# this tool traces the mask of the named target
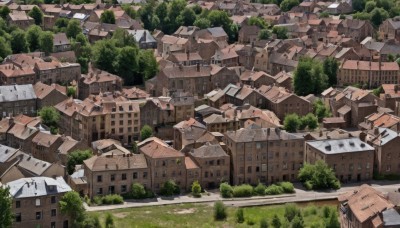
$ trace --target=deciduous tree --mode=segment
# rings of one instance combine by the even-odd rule
[[[43,21],[43,14],[41,10],[38,8],[40,7],[34,6],[30,12],[27,14],[34,19],[36,25],[41,25]]]
[[[93,155],[91,151],[89,150],[76,150],[74,151],[68,155],[67,164],[67,171],[70,175],[74,172],[75,168],[76,165],[83,164],[83,161],[89,158]]]
[[[12,39],[11,40],[11,47],[13,51],[13,53],[24,53],[28,52],[28,44],[26,39],[26,35],[24,31],[20,29],[16,29],[18,30],[14,30],[11,34]]]
[[[14,217],[14,215],[12,209],[12,198],[9,191],[9,188],[1,187],[0,188],[0,223],[1,225],[0,226],[6,228],[11,227]]]
[[[51,32],[47,31],[41,33],[39,42],[40,46],[40,50],[45,53],[46,57],[47,56],[53,51],[53,34]]]
[[[111,24],[115,24],[115,15],[113,11],[111,10],[103,10],[105,11],[101,14],[100,19],[100,21],[103,23]]]

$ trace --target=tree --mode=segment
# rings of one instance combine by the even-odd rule
[[[6,57],[11,54],[12,54],[12,51],[10,43],[3,37],[0,36],[0,61],[1,63],[4,59]]]
[[[201,186],[197,180],[195,181],[194,181],[192,185],[192,190],[191,188],[193,196],[197,197],[201,197]]]
[[[325,11],[323,12],[322,12],[319,14],[319,18],[329,18],[329,13]]]
[[[287,33],[288,31],[286,27],[280,26],[274,26],[272,32],[274,34],[276,34],[277,38],[280,39],[287,39],[288,37]]]
[[[166,196],[171,196],[173,195],[180,194],[180,189],[178,185],[172,180],[166,180],[168,181],[164,182],[163,186],[160,191],[160,194]]]
[[[325,227],[328,228],[340,228],[340,223],[338,219],[338,217],[336,213],[336,211],[332,210],[331,211],[329,217],[326,222],[326,223]]]
[[[258,35],[258,38],[261,40],[266,40],[270,38],[271,37],[271,33],[270,30],[266,29],[262,29],[262,31],[261,29]]]
[[[276,228],[280,228],[281,226],[281,222],[278,216],[276,215],[278,214],[274,214],[273,218],[271,223],[272,227]]]
[[[238,208],[235,214],[236,218],[236,222],[239,223],[243,223],[244,221],[244,213],[243,208]]]
[[[70,97],[75,97],[76,93],[76,88],[73,86],[68,86],[67,89],[67,96]]]
[[[290,10],[295,6],[297,6],[301,3],[297,0],[285,0],[281,2],[280,7],[282,11],[286,12]]]
[[[262,218],[260,221],[260,228],[268,228],[269,226],[268,222],[266,218]]]
[[[371,20],[371,14],[366,12],[358,12],[354,14],[353,15],[353,19],[364,20]]]
[[[57,126],[57,124],[60,118],[60,114],[59,113],[54,107],[50,106],[45,106],[39,111],[39,115],[41,118],[44,124],[50,126]]]
[[[328,78],[328,82],[329,86],[333,86],[337,84],[337,72],[339,67],[339,63],[336,59],[332,57],[327,57],[323,62],[323,70],[325,74],[326,74]]]
[[[302,217],[300,213],[299,215],[296,215],[293,220],[292,223],[292,228],[304,228],[305,226],[304,227],[304,222]]]
[[[114,33],[112,39],[114,42],[115,40],[115,46],[118,47],[122,48],[128,46],[137,47],[136,44],[136,42],[133,36],[128,33],[125,29],[117,28]]]
[[[26,33],[26,39],[28,43],[30,51],[35,51],[39,49],[40,47],[40,43],[39,45],[40,40],[40,36],[43,31],[42,30],[39,26],[35,25],[33,25],[29,27]]]
[[[138,146],[135,140],[134,142],[133,140],[132,145],[132,153],[137,154],[138,154]]]
[[[284,216],[289,222],[293,222],[292,221],[295,217],[301,213],[299,208],[294,204],[289,204],[291,203],[287,204],[286,204],[284,209],[285,209]]]
[[[376,8],[376,2],[374,1],[368,1],[367,3],[366,1],[365,8],[365,12],[369,13],[374,9]]]
[[[92,214],[91,215],[87,215],[82,222],[81,228],[97,228],[101,227],[100,221],[98,215]]]
[[[48,31],[47,32],[43,32],[41,33],[39,42],[40,46],[40,50],[45,53],[46,57],[47,56],[53,51],[53,33],[52,33]]]
[[[66,30],[66,34],[68,38],[76,38],[77,35],[81,33],[82,33],[82,29],[78,20],[74,19],[73,19],[69,21]]]
[[[67,173],[71,175],[75,170],[75,166],[79,164],[83,164],[83,161],[91,157],[92,156],[92,152],[89,150],[76,150],[74,151],[68,155],[66,169],[67,167]]]
[[[101,14],[100,19],[100,21],[103,23],[111,24],[115,24],[115,16],[113,11],[109,10],[103,10],[105,11]]]
[[[34,19],[36,25],[41,25],[43,21],[43,14],[41,10],[38,8],[40,7],[34,6],[30,12],[27,14]]]
[[[225,205],[220,201],[216,201],[214,204],[214,220],[225,220],[227,218],[227,214]]]
[[[141,139],[144,140],[152,136],[153,132],[152,128],[148,125],[144,125],[141,130]]]
[[[67,215],[71,217],[73,226],[75,226],[84,220],[85,216],[85,209],[83,205],[82,201],[78,193],[74,191],[70,191],[70,192],[65,193],[59,202],[61,213]]]
[[[16,29],[18,30],[14,30],[11,34],[11,47],[13,51],[13,53],[24,53],[28,52],[28,44],[26,39],[26,35],[24,31],[20,29]]]
[[[5,20],[6,20],[8,15],[11,11],[8,7],[9,6],[1,6],[0,9],[0,17],[4,19]]]
[[[194,25],[195,26],[199,27],[201,29],[205,29],[211,27],[211,22],[206,18],[199,18],[195,20]]]
[[[231,186],[227,183],[221,183],[220,186],[220,193],[223,198],[229,198],[233,196],[233,190],[232,186]]]
[[[179,23],[180,24],[184,26],[192,26],[194,23],[196,19],[196,16],[194,12],[191,8],[185,8],[180,14],[177,19]]]
[[[111,40],[107,39],[97,41],[93,46],[92,51],[92,60],[95,66],[100,69],[111,73],[115,73],[114,67],[115,63],[114,62],[116,58],[118,55],[118,50],[115,45]]]
[[[166,17],[170,20],[166,21],[164,21],[165,24],[169,24],[168,29],[164,31],[166,32],[169,33],[172,33],[180,26],[178,18],[183,10],[185,9],[187,4],[185,0],[172,0],[169,4],[168,16]],[[194,19],[192,18],[193,19],[188,19],[190,20]],[[188,16],[191,17],[193,16]]]
[[[139,70],[140,70],[140,74],[141,74],[143,78],[142,80],[144,81],[153,78],[158,72],[159,67],[156,59],[154,56],[154,52],[150,50],[141,50],[139,53],[139,66],[141,66]]]
[[[142,78],[138,78],[137,72],[138,68],[138,55],[139,51],[138,48],[134,47],[129,47],[129,46],[121,49],[116,59],[115,65],[115,69],[119,76],[121,76],[124,80],[125,85],[130,85],[139,84],[142,80]]]
[[[0,221],[1,227],[6,227],[4,228],[11,227],[11,226],[14,219],[14,215],[12,209],[12,198],[9,191],[9,188],[0,187],[0,212],[1,210],[0,217]]]
[[[58,18],[55,23],[55,27],[53,27],[54,32],[65,32],[67,27],[69,23],[69,19],[67,18]]]
[[[313,106],[313,110],[315,115],[318,119],[318,122],[321,122],[323,118],[331,116],[331,115],[330,111],[322,101],[323,100],[318,99],[318,100],[314,102]]]
[[[322,64],[319,62],[307,57],[301,58],[296,69],[294,73],[293,86],[294,84],[294,91],[297,95],[301,96],[305,96],[309,94],[318,94],[327,88],[328,84],[328,77],[324,72]]]
[[[132,185],[131,194],[132,198],[137,199],[142,199],[146,197],[146,190],[142,184],[138,183],[133,183]]]
[[[127,4],[123,4],[122,7],[122,8],[124,11],[130,18],[135,19],[137,16],[137,12],[133,9],[131,5]]]
[[[267,24],[263,18],[259,17],[252,16],[248,21],[248,25],[254,25],[260,28],[261,29],[265,29],[269,26]]]
[[[318,118],[312,113],[308,113],[307,115],[302,117],[300,121],[302,123],[299,125],[307,126],[309,130],[313,130],[317,128],[318,126]]]
[[[375,8],[375,9],[371,11],[371,21],[374,25],[378,27],[378,26],[382,24],[382,22],[389,18],[389,14],[385,9],[381,8]]]
[[[335,176],[334,171],[330,168],[328,166],[323,160],[319,160],[313,165],[306,163],[300,170],[298,175],[298,179],[309,189],[329,189],[331,188],[336,189],[340,188],[340,183]]]
[[[300,120],[298,115],[294,113],[293,114],[289,114],[285,116],[284,123],[284,129],[289,132],[296,132],[300,125]]]
[[[311,61],[312,67],[311,73],[312,79],[314,83],[314,87],[312,93],[316,94],[320,94],[321,93],[326,89],[328,88],[328,76],[324,73],[323,66],[320,62],[316,61]]]
[[[355,11],[359,11],[359,12],[364,10],[366,2],[366,0],[352,0],[352,6]]]
[[[375,96],[380,97],[380,94],[383,93],[384,93],[383,87],[381,86],[380,86],[372,91]]]
[[[105,227],[108,228],[112,228],[116,227],[114,225],[114,218],[112,214],[111,213],[107,213],[106,215],[105,222]]]

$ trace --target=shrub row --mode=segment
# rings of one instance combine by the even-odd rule
[[[109,194],[111,195],[100,196],[96,196],[93,198],[93,202],[97,205],[106,205],[117,204],[121,204],[125,201],[123,201],[123,197],[117,194]]]
[[[223,198],[240,197],[250,197],[256,195],[276,195],[286,193],[293,193],[295,192],[293,184],[289,182],[281,182],[277,184],[273,184],[267,187],[261,183],[259,183],[254,189],[251,185],[245,184],[233,187],[226,183],[222,183],[220,186],[220,193]]]
[[[122,195],[124,199],[139,199],[152,198],[154,197],[154,193],[151,191],[145,188],[142,184],[138,183],[134,183],[131,187],[131,191]]]

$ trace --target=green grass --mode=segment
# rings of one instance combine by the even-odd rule
[[[131,208],[114,210],[102,212],[89,212],[93,214],[98,214],[103,225],[106,213],[109,212],[114,216],[115,227],[133,228],[170,227],[178,228],[183,227],[221,227],[225,228],[230,227],[259,227],[260,218],[266,218],[269,224],[271,222],[272,218],[276,213],[282,220],[284,213],[284,205],[253,207],[244,208],[245,223],[239,224],[235,223],[235,211],[238,209],[234,207],[228,207],[228,217],[226,221],[213,221],[213,207],[209,204],[180,204],[178,205],[159,206],[136,208]],[[322,224],[315,227],[323,227],[322,211],[320,206],[310,205],[300,205],[305,223],[305,227],[309,227],[313,224]],[[255,222],[254,226],[249,226],[246,222],[249,218]],[[330,202],[329,207],[337,208]]]

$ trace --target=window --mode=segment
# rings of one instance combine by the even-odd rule
[[[121,188],[121,192],[126,192],[127,190],[127,186],[126,185],[122,185]]]
[[[41,203],[40,199],[36,199],[35,201],[35,205],[38,206],[42,205],[41,204]]]
[[[54,204],[56,203],[56,196],[52,196],[51,199],[51,203]]]
[[[111,174],[110,176],[110,180],[113,181],[115,181],[115,174]]]
[[[51,222],[51,228],[56,228],[56,223],[55,222]]]
[[[252,173],[252,167],[250,166],[248,166],[248,171],[246,172],[251,173]]]
[[[20,205],[21,202],[20,201],[16,201],[16,208],[20,208],[21,204]]]
[[[41,218],[41,212],[36,212],[36,220],[40,220]]]
[[[51,212],[51,217],[55,217],[56,215],[56,209],[52,209]]]
[[[15,216],[15,221],[17,222],[21,222],[21,213],[16,213]]]
[[[138,174],[139,173],[135,172],[133,174],[133,179],[137,179],[138,178]]]
[[[102,188],[98,188],[97,193],[99,195],[103,194]]]
[[[126,180],[127,178],[125,173],[123,174],[122,174],[121,178],[122,180]]]
[[[148,176],[147,172],[143,172],[143,179],[147,179],[147,174]]]
[[[102,182],[102,177],[103,176],[99,175],[97,177],[97,182]]]
[[[208,176],[208,172],[206,171],[204,176],[205,176],[206,179]]]

